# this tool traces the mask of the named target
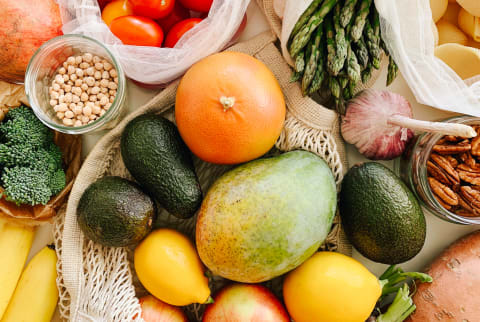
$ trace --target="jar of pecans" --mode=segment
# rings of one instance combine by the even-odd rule
[[[25,90],[31,106],[38,118],[49,127],[58,131],[71,134],[80,134],[112,128],[116,125],[125,110],[126,92],[126,81],[123,69],[111,52],[104,45],[93,39],[85,36],[69,34],[54,38],[42,45],[32,58],[28,66],[25,81]]]
[[[402,178],[410,187],[423,206],[431,213],[442,219],[453,223],[469,225],[480,224],[480,118],[465,116],[460,116],[444,120],[445,122],[465,124],[470,125],[475,128],[479,136],[471,139],[428,133],[417,136],[399,161],[396,166]]]

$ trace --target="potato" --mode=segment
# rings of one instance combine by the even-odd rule
[[[456,2],[454,3],[449,3],[446,11],[442,18],[442,20],[445,20],[455,25],[456,26],[458,26],[458,16],[461,8]]]
[[[457,1],[460,5],[462,7],[474,16],[480,17],[480,1],[478,0],[457,0]]]
[[[475,40],[480,42],[480,18],[472,15],[464,9],[462,8],[459,13],[458,18],[458,22],[459,26],[464,32]]]
[[[446,249],[441,255],[437,257],[426,271],[433,279],[433,283],[422,283],[417,285],[418,289],[413,298],[417,310],[411,315],[407,321],[414,322],[439,321],[468,321],[472,322],[480,320],[480,230],[473,233],[462,238]]]
[[[445,13],[447,9],[448,1],[449,0],[430,0],[430,5],[432,12],[432,17],[435,23],[436,22],[445,14]]]
[[[463,45],[467,45],[468,41],[468,37],[458,27],[442,18],[437,24],[437,27],[439,35],[439,45],[450,43],[457,43]]]
[[[473,48],[465,46],[458,44],[450,43],[441,45],[435,48],[435,56],[442,60],[449,66],[464,80],[478,75],[480,74],[480,50]]]

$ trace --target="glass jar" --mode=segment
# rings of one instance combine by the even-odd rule
[[[416,137],[406,151],[395,165],[397,171],[414,193],[417,198],[427,211],[442,219],[452,223],[468,225],[476,224],[480,224],[480,217],[464,217],[449,211],[440,205],[440,204],[434,196],[427,179],[427,162],[434,146],[443,136],[442,134],[426,133]],[[460,116],[444,120],[444,122],[472,125],[480,125],[480,118],[465,116]]]
[[[25,82],[25,91],[30,104],[37,117],[47,126],[57,131],[69,134],[80,134],[113,128],[119,121],[121,116],[126,110],[125,106],[126,100],[126,88],[127,84],[124,72],[120,64],[113,54],[102,44],[95,39],[81,35],[71,34],[56,37],[43,44],[36,52],[30,61],[26,71]],[[100,57],[109,61],[117,71],[118,77],[117,92],[114,101],[111,106],[104,115],[100,117],[93,122],[82,126],[74,127],[65,126],[56,116],[54,109],[50,104],[49,89],[59,67],[66,61],[69,56],[83,54],[87,52]]]

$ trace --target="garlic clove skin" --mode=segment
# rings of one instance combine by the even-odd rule
[[[412,130],[387,122],[392,115],[399,115],[412,118],[412,109],[409,102],[401,95],[386,91],[382,91],[369,89],[362,92],[350,101],[347,106],[346,115],[342,118],[341,131],[342,135],[345,141],[356,146],[360,153],[369,159],[374,160],[391,160],[401,155],[414,135]]]

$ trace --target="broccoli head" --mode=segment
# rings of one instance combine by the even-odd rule
[[[30,108],[21,105],[20,107],[12,109],[7,113],[4,121],[0,125],[0,132],[3,142],[8,145],[24,144],[27,143],[33,146],[40,146],[49,141],[53,140],[53,132],[45,126],[34,114]]]
[[[38,204],[47,204],[53,194],[49,182],[50,177],[45,175],[43,171],[26,167],[18,167],[6,168],[1,177],[2,183],[4,190],[3,195],[5,196],[6,200],[14,202],[18,205],[23,204],[37,205]]]
[[[66,181],[62,165],[62,152],[53,142],[53,132],[41,123],[29,108],[23,106],[10,110],[7,114],[4,122],[0,124],[0,166],[2,170],[0,182],[5,190],[3,194],[7,200],[20,204],[26,204],[35,205],[48,203],[52,195],[59,193],[65,187]]]

